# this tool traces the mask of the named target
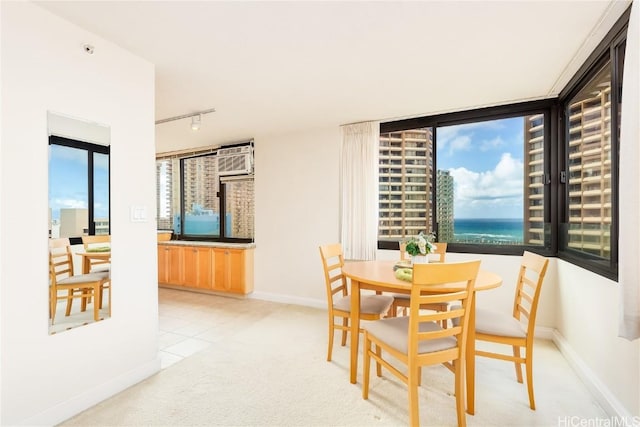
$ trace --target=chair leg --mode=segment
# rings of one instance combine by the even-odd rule
[[[363,352],[363,379],[362,396],[364,400],[368,399],[369,384],[370,368],[370,362],[371,342],[368,338],[366,331],[364,335]],[[376,348],[380,348],[377,345]]]
[[[334,324],[334,320],[331,316],[329,319],[329,330],[327,360],[327,361],[331,361],[332,359],[332,352],[334,336],[335,331]]]
[[[94,316],[94,321],[100,321],[100,317],[99,310],[102,302],[97,300],[100,298],[100,285],[98,284],[99,285],[95,285],[92,292],[94,296],[93,302],[94,310],[93,308]]]
[[[412,426],[419,426],[419,412],[418,389],[418,380],[419,368],[414,365],[408,367],[408,380],[409,404],[409,412],[410,416],[409,423]]]
[[[381,377],[382,375],[381,365],[379,361],[377,359],[376,361],[376,373],[378,377]],[[376,345],[376,355],[379,357],[377,358],[381,358],[381,347],[378,345]]]
[[[535,410],[536,409],[535,405],[533,385],[533,372],[532,361],[533,363],[532,354],[532,350],[530,347],[526,349],[527,353],[525,364],[527,379],[527,385],[530,405],[530,409]]]
[[[523,382],[522,371],[520,362],[514,361],[515,365],[516,377],[518,382],[521,383]],[[520,347],[518,346],[512,346],[513,348],[513,353],[515,358],[520,358]]]
[[[86,311],[87,303],[90,302],[90,296],[91,296],[87,291],[87,289],[81,289],[81,296],[82,294],[81,303],[81,310],[82,312]]]
[[[67,295],[67,300],[66,313],[65,311],[66,316],[70,316],[71,310],[72,310],[73,294],[74,291],[71,289],[69,289]]]
[[[341,346],[345,346],[346,344],[347,332],[348,328],[348,324],[349,322],[347,317],[344,317],[343,320],[343,325],[344,327],[342,331]]]
[[[463,375],[461,359],[453,361],[454,367],[454,380],[455,384],[454,387],[455,391],[456,407],[458,426],[462,427],[466,426],[466,420],[464,392],[464,377]]]
[[[50,310],[51,324],[53,325],[56,313],[57,303],[57,291],[56,291],[52,288],[50,296]]]

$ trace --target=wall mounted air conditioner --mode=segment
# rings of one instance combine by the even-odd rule
[[[251,174],[253,171],[253,153],[251,145],[244,145],[242,146],[219,149],[216,154],[218,175],[221,176],[247,174]]]

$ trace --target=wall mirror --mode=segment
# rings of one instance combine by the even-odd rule
[[[111,311],[111,280],[110,177],[110,130],[109,126],[48,111],[47,123],[48,136],[49,256],[49,333],[53,334],[109,318]]]

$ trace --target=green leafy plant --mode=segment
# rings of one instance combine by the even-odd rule
[[[432,252],[436,249],[436,245],[432,242],[436,239],[434,234],[425,235],[422,231],[417,236],[413,236],[408,238],[404,240],[405,246],[405,250],[408,254],[412,256],[419,255],[426,255]]]

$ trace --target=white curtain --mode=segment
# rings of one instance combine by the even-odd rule
[[[619,261],[620,313],[619,336],[632,340],[640,337],[640,160],[640,68],[639,64],[640,40],[640,4],[633,2],[627,35],[624,67],[621,115],[620,158],[620,191],[619,209]]]
[[[376,256],[377,245],[378,193],[379,126],[379,122],[364,122],[342,126],[341,177],[341,241],[345,259],[360,260],[374,260]]]

